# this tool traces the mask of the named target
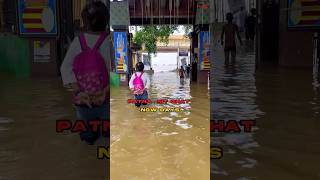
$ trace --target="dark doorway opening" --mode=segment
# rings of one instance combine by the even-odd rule
[[[262,5],[262,18],[261,39],[261,43],[260,41],[261,49],[261,61],[274,64],[278,64],[279,60],[279,13],[280,9],[279,6],[279,2],[278,2],[274,0],[265,0],[263,4]]]

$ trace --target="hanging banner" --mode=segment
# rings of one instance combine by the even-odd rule
[[[113,1],[115,2],[110,2],[110,25],[113,26],[129,26],[130,21],[129,18],[129,8],[128,1]]]
[[[56,0],[18,0],[18,5],[19,31],[20,35],[25,36],[31,36],[35,37],[42,36],[57,36],[58,32],[57,23],[57,12],[56,7],[57,3]]]
[[[50,51],[50,41],[34,41],[33,50],[34,48],[34,62],[50,62],[51,58]]]
[[[320,27],[320,0],[288,0],[288,26],[289,28],[308,27]]]
[[[120,80],[121,82],[125,82],[126,80],[126,74],[120,74]]]
[[[209,0],[197,0],[196,17],[196,22],[194,23],[199,24],[209,24],[210,20],[210,16],[211,12],[210,11],[210,7],[209,7],[210,5]]]
[[[126,32],[114,32],[114,40],[115,56],[115,60],[116,72],[119,73],[128,73],[128,65],[127,46],[127,36]]]
[[[215,23],[216,18],[215,15],[216,11],[215,13],[215,7],[214,9],[215,5],[215,2],[216,4],[215,0],[209,0],[209,7],[210,11],[209,9],[210,12],[209,17],[210,15],[209,19],[209,23]]]
[[[186,58],[182,58],[181,61],[181,65],[184,67],[187,63],[187,59]]]
[[[151,66],[150,60],[148,55],[143,55],[143,62],[145,66]]]
[[[179,49],[179,56],[188,56],[188,51],[189,53],[188,49]]]
[[[207,31],[201,31],[199,35],[200,36],[199,41],[200,45],[199,43],[200,50],[199,48],[199,56],[200,70],[210,70],[210,33]]]

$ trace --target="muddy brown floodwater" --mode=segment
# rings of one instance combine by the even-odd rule
[[[191,103],[180,105],[186,110],[178,112],[139,112],[139,109],[127,103],[127,99],[132,99],[127,87],[121,87],[111,91],[111,152],[111,180],[181,180],[210,179],[210,169],[209,144],[210,140],[209,125],[209,95],[207,85],[200,85],[190,84],[187,80],[181,83],[176,72],[158,72],[150,76],[151,80],[151,86],[149,98],[153,100],[160,99],[191,99]],[[178,107],[178,105],[170,104],[151,104],[150,107]]]
[[[212,144],[220,146],[224,149],[224,157],[219,160],[212,160],[211,165],[211,171],[212,179],[227,180],[253,180],[257,179],[264,180],[277,179],[303,180],[320,179],[320,171],[319,167],[320,157],[320,115],[319,83],[313,81],[312,70],[291,70],[268,66],[261,67],[255,72],[255,57],[253,52],[243,47],[240,50],[235,67],[224,67],[223,57],[219,47],[213,54],[215,55],[213,77],[211,83],[213,87],[211,102],[212,109],[211,116],[212,119],[227,120],[234,119],[238,120],[245,119],[251,119],[256,120],[257,125],[253,133],[228,134],[214,133],[211,139]]]
[[[90,146],[80,141],[79,135],[69,133],[61,134],[55,133],[56,120],[61,119],[76,120],[75,112],[72,106],[70,97],[67,91],[62,87],[62,83],[59,78],[17,79],[4,74],[0,74],[0,154],[0,180],[27,180],[38,179],[55,180],[59,179],[64,180],[70,180],[75,179],[79,180],[98,179],[108,179],[108,164],[107,160],[97,160],[97,146]]]

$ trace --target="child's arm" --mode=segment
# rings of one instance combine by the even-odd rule
[[[63,84],[66,88],[69,84],[70,85],[73,87],[71,88],[75,88],[76,80],[75,76],[72,69],[73,69],[73,61],[76,56],[81,50],[80,44],[78,38],[75,38],[71,44],[62,63],[60,70],[61,71],[61,75],[63,82]]]
[[[91,104],[90,103],[91,101],[89,95],[84,92],[81,92],[79,89],[79,87],[77,83],[72,83],[71,85],[74,97],[74,99],[77,103],[84,104],[85,104],[91,108],[92,108]]]
[[[224,43],[224,36],[225,30],[225,26],[223,26],[221,36],[220,42],[221,40],[221,45],[225,44]]]
[[[132,91],[134,88],[133,82],[134,78],[135,75],[133,74],[130,79],[129,83],[129,87]]]
[[[235,25],[235,28],[238,40],[239,40],[241,46],[243,44],[241,38],[238,27],[239,26]]]
[[[63,85],[66,87],[71,86],[74,96],[75,100],[80,103],[83,104],[83,103],[89,105],[87,106],[91,107],[90,102],[89,96],[86,93],[82,92],[79,91],[79,87],[76,79],[72,69],[73,69],[73,61],[75,57],[81,50],[80,43],[78,38],[75,38],[71,44],[67,52],[60,69],[63,82]]]
[[[103,104],[106,100],[109,101],[109,85],[107,85],[103,90],[97,93],[90,99],[91,101],[94,105],[98,105],[99,106]]]
[[[104,55],[105,62],[108,70],[110,72],[112,68],[111,65],[111,63],[114,59],[115,53],[114,55],[113,46],[113,42],[110,35],[105,39],[103,46],[105,48],[100,48],[100,51],[102,55]]]

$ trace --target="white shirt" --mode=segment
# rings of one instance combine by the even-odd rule
[[[73,61],[76,56],[80,53],[81,53],[81,47],[80,42],[78,37],[76,37],[71,44],[67,52],[60,69],[61,70],[61,74],[64,86],[66,86],[72,83],[76,83],[77,82],[74,74],[72,69],[73,67]],[[104,59],[108,70],[108,72],[110,72],[111,66],[112,52],[112,45],[110,39],[111,36],[108,36],[102,44],[99,49],[100,53]],[[86,41],[88,47],[93,48],[93,47],[97,41],[99,36],[98,34],[92,34],[84,33]]]
[[[237,16],[238,16],[237,24],[240,29],[242,30],[244,28],[245,22],[247,15],[246,11],[244,10],[242,11],[240,11]]]
[[[143,81],[145,88],[150,89],[150,80],[147,74],[145,73],[143,73],[141,77],[141,78]],[[135,77],[135,72],[131,77],[130,81],[129,82],[129,88],[132,89],[134,88],[133,82],[136,76]],[[137,76],[140,76],[141,74],[141,72],[136,72]]]

